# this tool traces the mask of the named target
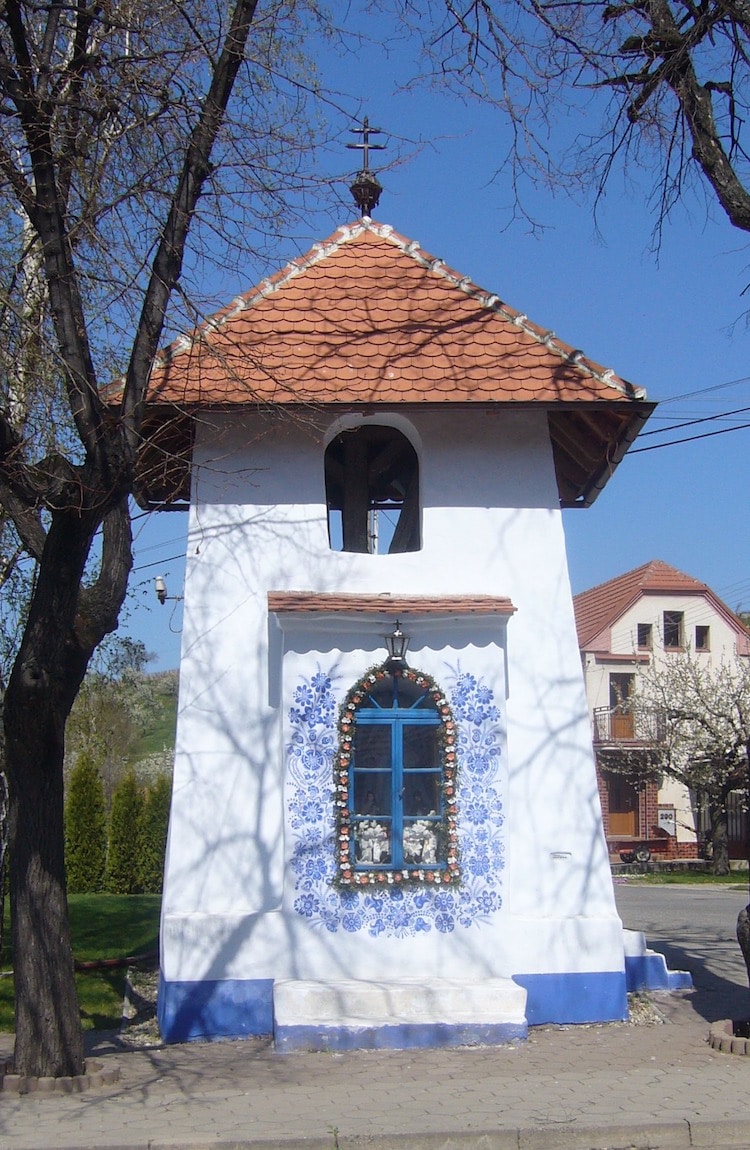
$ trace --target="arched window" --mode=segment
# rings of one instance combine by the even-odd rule
[[[416,452],[407,437],[393,427],[368,423],[339,433],[330,443],[325,454],[325,478],[330,544],[333,550],[375,554],[391,554],[420,550],[419,499],[419,470]]]
[[[426,674],[408,668],[392,673],[385,666],[367,674],[349,693],[341,711],[336,777],[338,824],[338,882],[350,886],[400,883],[408,880],[430,883],[457,883],[459,878],[456,814],[456,728],[449,706],[439,686]]]

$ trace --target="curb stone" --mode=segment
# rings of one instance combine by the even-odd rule
[[[533,1128],[437,1133],[346,1135],[334,1130],[326,1137],[230,1140],[214,1139],[184,1142],[152,1140],[146,1146],[141,1144],[108,1150],[199,1150],[210,1147],[214,1150],[692,1150],[698,1146],[702,1150],[732,1147],[743,1150],[750,1148],[750,1134],[747,1124],[733,1121],[691,1124],[687,1121],[665,1123],[601,1126],[553,1126],[543,1129]],[[95,1150],[91,1147],[66,1147],[66,1150]]]
[[[587,1127],[570,1126],[541,1129],[522,1129],[518,1131],[519,1139],[518,1144],[519,1150],[662,1150],[688,1150],[692,1144],[689,1124],[685,1121],[667,1123],[629,1124]],[[743,1134],[747,1140],[747,1131]]]
[[[725,1120],[719,1123],[700,1121],[690,1122],[691,1147],[702,1148],[706,1150],[716,1150],[717,1145],[743,1147],[750,1145],[750,1128],[747,1122],[736,1120]]]
[[[120,1077],[120,1069],[116,1066],[105,1066],[96,1059],[86,1059],[83,1075],[54,1077],[44,1076],[37,1077],[15,1074],[9,1069],[12,1065],[12,1060],[0,1063],[0,1090],[19,1095],[35,1093],[42,1094],[51,1094],[55,1093],[68,1094],[78,1093],[116,1084]]]
[[[546,1130],[512,1129],[492,1131],[441,1134],[345,1135],[333,1133],[327,1137],[245,1140],[198,1139],[182,1142],[155,1139],[126,1146],[109,1147],[105,1150],[209,1150],[289,1150],[663,1150],[690,1150],[694,1147],[716,1150],[718,1146],[749,1150],[748,1127],[736,1128],[740,1138],[726,1137],[723,1124],[706,1124],[697,1141],[692,1140],[688,1124],[673,1124],[626,1126]],[[66,1146],[64,1150],[96,1150],[90,1146]]]
[[[750,1056],[750,1038],[735,1037],[733,1031],[733,1021],[728,1019],[718,1021],[712,1024],[709,1033],[709,1045],[714,1049],[722,1053]]]

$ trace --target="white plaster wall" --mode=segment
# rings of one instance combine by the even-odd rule
[[[658,798],[660,805],[674,807],[676,816],[676,837],[678,842],[688,842],[693,843],[697,842],[696,820],[688,788],[674,779],[664,778],[662,785],[659,789]]]
[[[411,416],[411,437],[420,457],[423,548],[419,552],[394,556],[369,556],[329,551],[323,477],[323,447],[332,430],[324,420],[317,428],[307,416],[281,425],[217,415],[198,425],[189,531],[175,777],[163,905],[163,964],[167,979],[279,977],[309,977],[324,952],[343,978],[355,955],[311,934],[285,904],[283,779],[285,766],[283,685],[279,658],[269,648],[267,590],[509,595],[517,609],[507,629],[507,864],[504,874],[503,911],[490,931],[478,930],[470,952],[455,936],[410,940],[410,963],[418,970],[422,962],[491,973],[622,969],[622,948],[603,833],[557,493],[545,415],[537,411],[492,413],[421,411]],[[365,668],[359,664],[360,641],[348,640],[341,661],[354,680]],[[500,668],[501,650],[486,648],[481,658]],[[336,648],[330,637],[311,658]],[[381,950],[368,938],[367,943],[377,961]]]
[[[592,654],[585,654],[585,663],[586,689],[593,722],[593,712],[595,708],[610,706],[609,687],[609,677],[611,673],[637,673],[637,665],[633,663],[598,662]]]

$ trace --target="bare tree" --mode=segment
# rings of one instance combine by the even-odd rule
[[[698,173],[735,228],[750,230],[750,194],[748,158],[748,103],[750,7],[741,0],[623,0],[466,0],[433,0],[426,9],[400,3],[402,17],[421,37],[434,79],[499,106],[508,114],[512,131],[506,159],[512,171],[518,197],[521,176],[559,186],[592,187],[601,194],[616,167],[626,172],[635,164],[649,171],[658,229]]]
[[[305,28],[301,4],[251,0],[144,3],[140,0],[5,1],[0,6],[0,249],[16,254],[0,284],[0,314],[9,348],[15,340],[39,351],[39,360],[3,355],[0,364],[0,506],[36,570],[22,637],[5,693],[4,722],[10,801],[10,878],[16,1012],[15,1070],[28,1075],[73,1075],[82,1071],[82,1040],[68,924],[63,851],[63,736],[66,720],[96,645],[116,627],[132,562],[128,499],[133,487],[149,373],[181,274],[190,230],[217,248],[239,219],[226,210],[226,194],[242,189],[257,220],[275,221],[299,157],[300,86],[279,81],[284,51],[292,62]],[[117,408],[105,406],[99,388],[121,367],[124,381]],[[52,440],[43,433],[52,419],[56,430]]]
[[[635,693],[627,702],[634,714],[647,713],[651,721],[640,726],[656,733],[647,744],[626,744],[600,752],[602,764],[608,769],[625,774],[635,783],[665,775],[677,780],[707,803],[710,818],[714,874],[725,874],[729,872],[727,800],[732,791],[748,792],[748,748],[750,744],[750,667],[735,662],[710,664],[704,658],[688,652],[653,662],[639,674]]]

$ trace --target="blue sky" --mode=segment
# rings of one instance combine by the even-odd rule
[[[594,222],[592,203],[538,190],[528,192],[528,204],[546,229],[535,237],[522,222],[512,223],[510,180],[495,172],[507,142],[508,128],[500,113],[435,92],[398,90],[415,68],[411,49],[388,52],[374,44],[353,58],[338,59],[321,47],[318,62],[322,81],[351,95],[341,105],[385,130],[388,151],[372,156],[383,163],[411,149],[388,136],[427,141],[410,159],[379,175],[385,188],[374,218],[388,224],[591,357],[644,388],[660,405],[645,431],[750,407],[750,332],[745,312],[750,308],[750,254],[746,235],[728,226],[717,208],[692,196],[666,227],[658,260],[649,249],[654,221],[637,175],[615,176]],[[629,453],[592,509],[565,512],[569,564],[574,594],[657,557],[708,583],[732,608],[750,608],[750,543],[746,526],[750,428],[678,445]],[[156,514],[136,521],[136,569],[121,631],[142,639],[155,655],[154,670],[178,665],[180,603],[159,607],[152,590],[153,575],[164,574],[171,594],[181,594],[186,515]],[[310,211],[309,229],[280,244],[277,264],[261,269],[248,264],[247,275],[228,283],[227,300],[357,215],[342,180],[342,207],[331,215]],[[317,162],[334,180],[353,175],[358,159],[344,148],[350,121],[344,111],[336,122],[342,132],[341,142],[322,151]],[[634,449],[749,422],[750,411],[712,423],[639,439]]]

